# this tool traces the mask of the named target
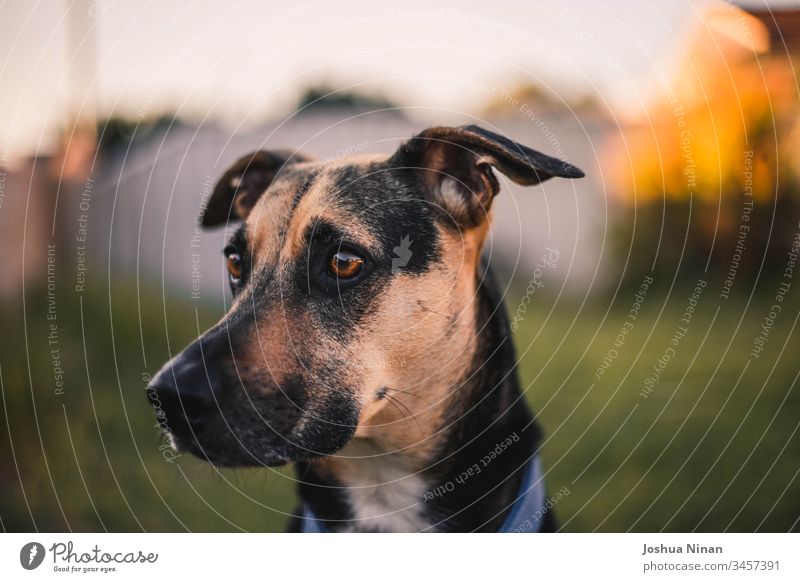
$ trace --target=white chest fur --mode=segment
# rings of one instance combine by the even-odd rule
[[[336,456],[342,460],[340,477],[347,488],[346,493],[354,520],[346,530],[353,531],[416,532],[424,529],[431,524],[424,517],[424,499],[428,486],[423,478],[405,468],[400,455],[382,452],[369,444],[361,443],[356,439]]]

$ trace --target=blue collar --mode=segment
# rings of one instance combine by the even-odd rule
[[[507,517],[498,532],[503,533],[536,533],[540,531],[543,520],[547,511],[544,481],[538,456],[534,456],[527,464],[518,495]],[[304,504],[303,508],[302,523],[300,530],[303,533],[329,533],[323,522],[319,520],[308,505]]]

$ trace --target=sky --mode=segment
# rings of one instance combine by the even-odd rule
[[[249,0],[183,2],[111,0],[7,0],[0,5],[0,163],[50,147],[72,110],[143,117],[173,110],[193,119],[214,119],[238,128],[287,112],[304,87],[326,81],[336,87],[353,86],[368,92],[384,94],[428,119],[453,110],[475,111],[495,89],[519,82],[536,83],[565,98],[587,93],[618,97],[652,67],[652,63],[680,45],[688,25],[702,2],[687,0],[524,1],[492,2],[468,0],[436,2],[409,0],[401,3],[311,0],[257,2]]]

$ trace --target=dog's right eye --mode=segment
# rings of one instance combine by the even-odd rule
[[[360,273],[364,266],[364,259],[357,255],[351,252],[340,250],[331,256],[328,267],[332,276],[342,279],[351,279]]]
[[[240,282],[242,271],[242,265],[241,256],[235,252],[231,252],[227,254],[227,267],[231,281],[234,284]]]

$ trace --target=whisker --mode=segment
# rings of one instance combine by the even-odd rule
[[[385,395],[385,397],[390,404],[392,404],[395,409],[400,413],[404,420],[408,419],[407,418],[407,417],[399,407],[395,399],[389,396],[390,395]]]
[[[409,417],[416,423],[421,434],[425,434],[417,418],[416,417],[407,406],[395,398],[388,394],[386,394],[386,398],[400,411],[402,416],[408,421]],[[399,407],[402,406],[409,415],[403,414]]]
[[[417,301],[417,303],[423,311],[426,311],[444,318],[449,319],[451,318],[449,316],[438,312],[432,309],[426,305],[421,301]]]
[[[426,399],[421,396],[410,391],[396,388],[389,388],[389,390],[395,391],[415,397],[421,400],[430,406],[434,406],[430,400]]]

